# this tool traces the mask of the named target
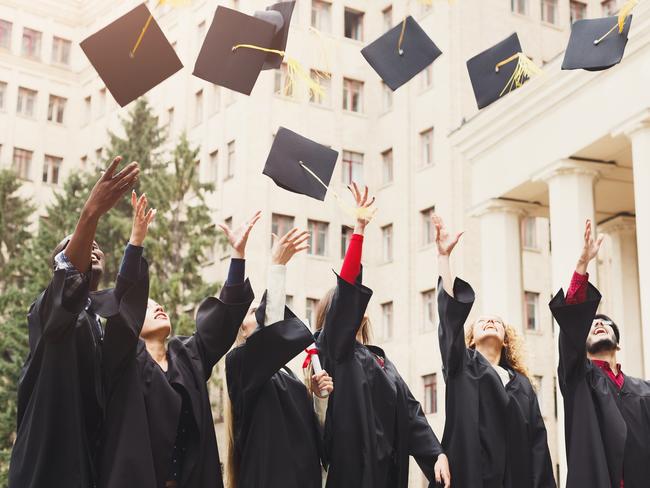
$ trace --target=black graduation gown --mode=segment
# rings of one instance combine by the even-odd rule
[[[567,487],[620,488],[620,477],[624,478],[625,488],[647,488],[650,484],[650,382],[627,376],[620,391],[604,372],[587,358],[586,341],[601,298],[597,289],[589,284],[587,300],[579,304],[566,304],[562,289],[552,300],[549,306],[560,328],[559,341],[560,360],[558,370],[560,386],[564,401],[565,419],[565,440],[568,464]]]
[[[214,488],[223,486],[219,457],[207,384],[214,366],[234,342],[239,327],[254,297],[248,279],[244,284],[224,287],[219,298],[209,297],[202,302],[197,313],[195,334],[190,337],[174,336],[168,343],[169,379],[147,351],[144,342],[139,338],[142,322],[137,324],[117,323],[115,327],[107,327],[103,353],[106,410],[99,467],[99,488],[162,488],[169,478],[172,452],[176,437],[182,400],[173,387],[182,388],[189,398],[193,423],[188,440],[180,486],[184,488]]]
[[[239,488],[321,488],[320,434],[314,409],[306,387],[289,369],[282,367],[314,341],[310,330],[286,307],[284,320],[267,326],[261,326],[241,345],[229,352],[226,358],[226,375],[234,422],[234,432]],[[258,324],[264,324],[266,300],[265,296],[256,312]]]
[[[68,310],[62,305],[66,270],[57,270],[44,293],[32,304],[28,317],[30,352],[21,376],[18,393],[18,422],[16,442],[12,451],[9,478],[9,488],[36,488],[58,486],[87,488],[95,485],[95,466],[96,446],[102,419],[101,354],[101,331],[96,327],[95,317],[85,310],[86,297],[80,296],[77,310]],[[107,319],[109,324],[116,320],[129,320],[137,316],[138,288],[118,277],[116,289],[90,293],[92,311]],[[123,309],[129,309],[131,316],[115,315],[110,304],[115,302],[116,291],[122,297]],[[140,311],[143,317],[146,310],[146,294],[144,306]]]
[[[372,294],[370,289],[360,284],[350,284],[337,275],[337,287],[323,328],[316,341],[324,367],[333,378],[335,388],[329,399],[326,417],[324,438],[326,459],[328,463],[327,488],[404,488],[408,487],[409,455],[414,457],[429,480],[433,480],[434,465],[442,449],[421,408],[395,367],[379,347],[365,346],[356,341],[356,334]],[[377,361],[376,355],[384,358],[384,368]]]
[[[545,428],[535,393],[529,380],[509,367],[506,360],[502,357],[502,366],[510,371],[511,379],[505,388],[499,376],[487,359],[477,351],[466,347],[464,326],[475,299],[474,292],[469,284],[457,278],[454,283],[454,298],[448,295],[442,285],[442,280],[438,281],[439,341],[446,387],[446,419],[442,444],[449,457],[453,487],[460,488],[556,488]]]

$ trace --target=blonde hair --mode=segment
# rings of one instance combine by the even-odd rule
[[[529,372],[525,362],[525,349],[523,340],[514,327],[507,325],[504,321],[500,319],[504,326],[505,332],[501,356],[501,362],[505,360],[510,367],[518,373],[529,379]],[[474,336],[474,326],[476,322],[473,322],[466,332],[465,337],[467,346],[471,349],[475,349]]]

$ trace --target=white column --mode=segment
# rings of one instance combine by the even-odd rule
[[[644,375],[643,337],[641,325],[641,314],[639,296],[639,283],[635,221],[634,217],[626,216],[619,216],[600,225],[598,229],[609,236],[609,246],[608,253],[611,258],[611,276],[604,310],[618,325],[621,331],[621,351],[617,355],[624,371],[628,374],[639,377]]]
[[[561,287],[567,289],[584,241],[583,237],[586,219],[594,220],[595,213],[594,200],[594,184],[599,173],[590,164],[567,160],[561,160],[551,165],[538,174],[535,179],[546,181],[549,192],[549,212],[551,232],[551,257],[553,294]],[[560,479],[557,486],[565,486],[567,467],[565,446],[564,409],[559,407],[557,427],[557,449],[560,468]],[[595,263],[591,263],[589,270],[591,283],[595,283],[596,279]],[[557,396],[558,405],[564,404],[558,387]],[[555,332],[559,332],[556,325]]]
[[[650,327],[650,121],[647,117],[633,125],[627,132],[632,144],[634,189],[635,203],[639,287],[642,322],[646,327]],[[650,358],[650,332],[645,332],[643,339],[643,350],[645,358]],[[650,361],[646,361],[644,378],[650,378]]]
[[[524,211],[514,203],[505,200],[493,199],[478,207],[471,213],[480,220],[481,240],[481,286],[477,292],[481,299],[482,313],[499,315],[508,323],[522,330],[523,326],[522,267],[520,229],[520,221]]]

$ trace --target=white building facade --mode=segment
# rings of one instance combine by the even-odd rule
[[[337,150],[340,154],[331,187],[341,195],[350,179],[368,184],[377,195],[378,213],[367,234],[364,252],[365,281],[375,292],[369,309],[377,341],[395,363],[426,411],[439,438],[444,424],[444,384],[437,342],[436,293],[437,276],[434,234],[427,218],[434,209],[446,218],[452,230],[466,230],[453,262],[457,273],[472,283],[478,294],[474,313],[499,313],[526,337],[529,365],[549,434],[549,444],[557,471],[564,476],[561,398],[556,395],[556,332],[546,303],[560,286],[566,287],[579,252],[585,218],[594,218],[608,239],[592,278],[604,293],[603,310],[622,326],[622,368],[629,374],[649,377],[650,336],[640,326],[650,315],[650,100],[649,90],[650,8],[642,2],[636,9],[625,59],[619,66],[601,73],[559,71],[572,19],[601,16],[617,10],[616,1],[518,0],[434,0],[431,7],[414,0],[297,0],[286,51],[307,69],[331,73],[324,98],[310,100],[304,85],[286,90],[283,71],[263,72],[249,98],[191,76],[193,65],[214,13],[216,2],[195,0],[185,7],[162,7],[152,11],[186,67],[147,94],[160,122],[168,126],[172,145],[183,129],[201,149],[201,177],[217,185],[210,199],[215,221],[230,219],[236,226],[258,208],[265,214],[250,240],[247,270],[258,296],[263,293],[271,233],[296,225],[312,231],[312,249],[289,265],[287,285],[291,304],[298,315],[309,317],[319,297],[335,283],[331,269],[339,268],[351,222],[330,197],[323,203],[283,191],[261,173],[276,130],[282,125]],[[105,154],[109,130],[120,132],[119,118],[128,112],[117,105],[77,45],[81,40],[137,5],[136,0],[41,0],[29,2],[0,0],[0,168],[14,167],[42,211],[70,172],[101,166],[114,155]],[[392,94],[360,55],[361,48],[401,21],[407,12],[413,15],[444,53],[432,66]],[[517,30],[525,51],[545,73],[478,114],[464,61],[510,34]],[[228,260],[218,248],[204,270],[208,279],[223,280]],[[268,5],[260,0],[225,0],[223,4],[251,13]],[[410,485],[426,486],[416,467]],[[215,424],[221,440],[223,423]]]

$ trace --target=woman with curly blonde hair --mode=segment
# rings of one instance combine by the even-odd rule
[[[465,325],[475,298],[474,291],[468,283],[458,278],[453,281],[449,257],[463,233],[450,237],[441,218],[434,214],[433,223],[437,231],[438,264],[440,276],[438,287],[439,339],[446,390],[446,418],[442,444],[448,455],[454,488],[556,488],[547,441],[546,431],[535,393],[528,377],[521,340],[516,331],[497,315],[481,315],[465,330]]]

